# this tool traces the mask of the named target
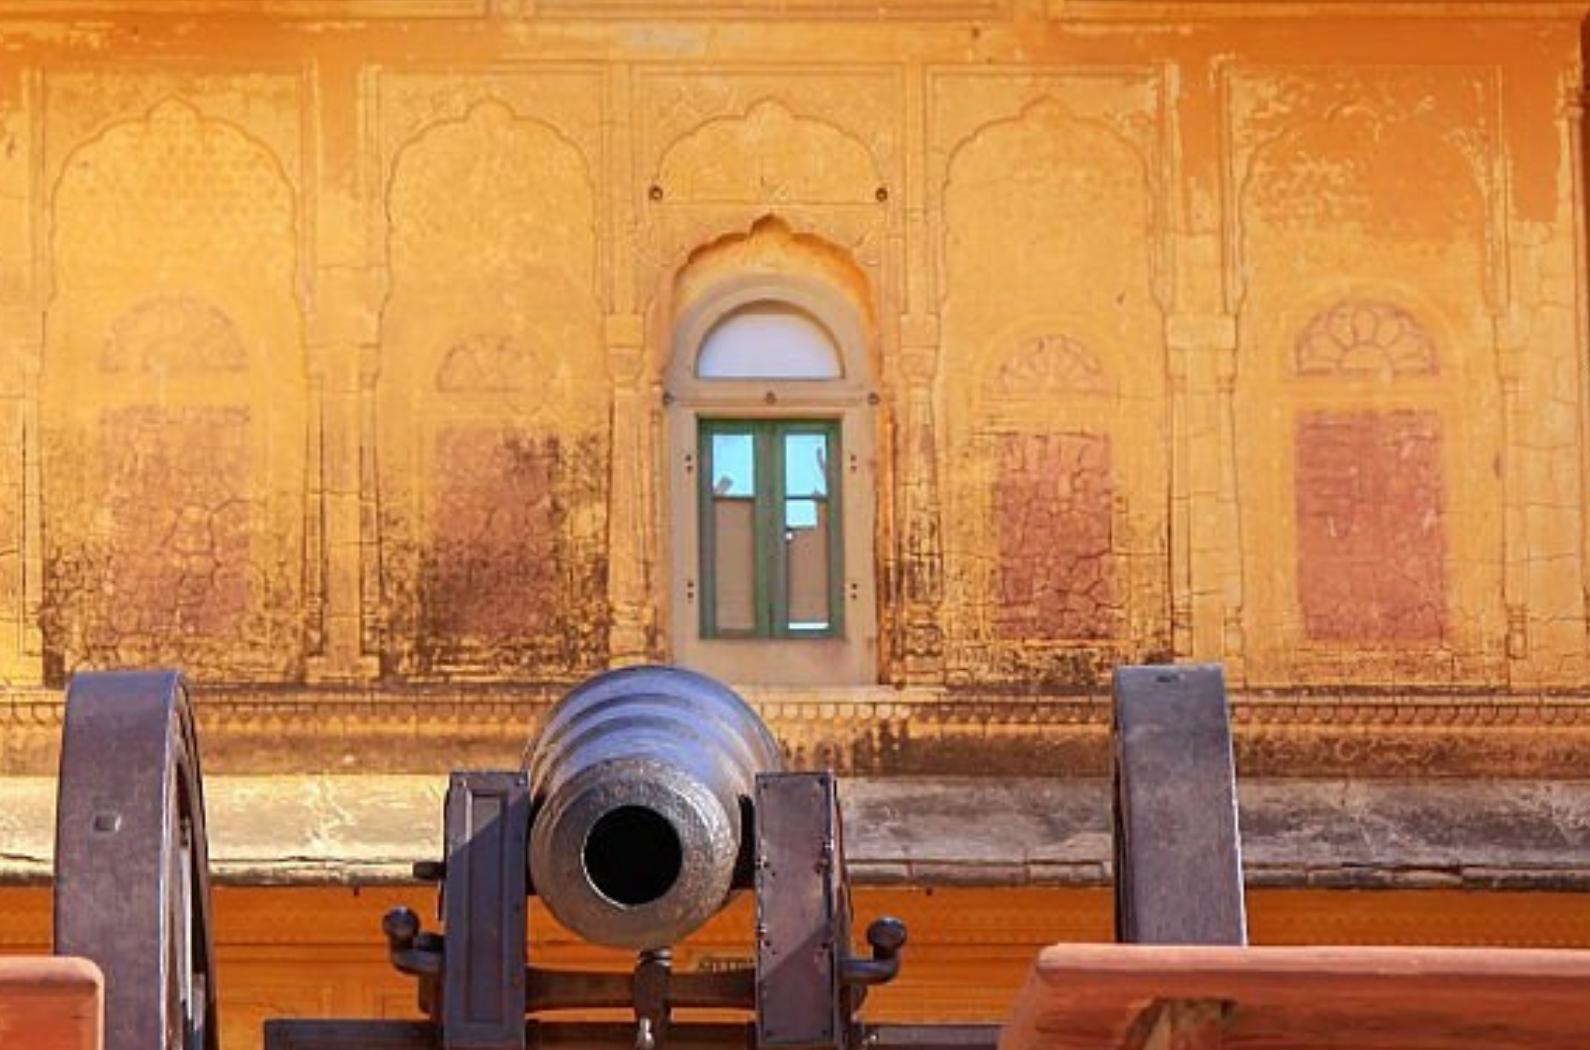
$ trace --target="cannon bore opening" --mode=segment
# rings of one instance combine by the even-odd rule
[[[608,811],[593,824],[585,840],[582,857],[586,874],[592,886],[605,897],[621,906],[634,907],[650,903],[662,897],[673,887],[681,872],[683,857],[681,843],[671,823],[657,812],[644,806],[626,805]]]

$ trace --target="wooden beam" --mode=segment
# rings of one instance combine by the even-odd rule
[[[1583,1050],[1590,1023],[1590,953],[1552,950],[1390,948],[1271,948],[1121,945],[1061,945],[1041,951],[1001,1038],[1001,1050],[1206,1050],[1224,1045],[1250,1050],[1448,1050]]]
[[[0,1040],[5,1046],[32,1050],[100,1050],[103,1038],[104,986],[100,969],[90,960],[67,957],[42,957],[34,958],[0,958]]]

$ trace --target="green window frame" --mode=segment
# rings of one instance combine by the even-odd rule
[[[841,433],[839,420],[805,419],[701,419],[698,432],[698,512],[701,633],[704,638],[834,638],[843,636],[843,537],[841,495]],[[826,622],[792,613],[793,601],[811,601],[815,593],[810,586],[793,590],[791,575],[798,530],[823,535],[826,557],[819,559],[828,574],[820,592],[826,598]],[[720,562],[726,553],[748,554],[750,588],[739,587],[734,616],[720,607]],[[720,545],[718,514],[720,509],[749,520],[749,529],[740,531],[738,549],[731,551]],[[804,453],[822,449],[820,473],[815,473]],[[715,463],[714,450],[723,450],[725,463]],[[745,550],[745,531],[749,533],[749,551]],[[797,515],[803,523],[791,524]]]

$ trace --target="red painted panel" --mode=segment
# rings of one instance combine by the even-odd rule
[[[1315,640],[1402,644],[1439,642],[1447,628],[1444,504],[1440,419],[1434,412],[1394,411],[1390,412],[1309,412],[1298,418],[1295,437],[1298,586],[1306,636]]]
[[[1083,433],[1002,434],[998,448],[998,471],[993,497],[999,556],[997,601],[994,617],[995,635],[1006,640],[1076,640],[1114,637],[1119,635],[1121,612],[1117,604],[1113,570],[1113,511],[1114,489],[1109,436]]]
[[[553,480],[555,450],[508,426],[464,425],[441,430],[436,441],[436,500],[433,517],[435,541],[426,575],[425,614],[431,642],[500,645],[533,641],[551,627],[557,598]]]
[[[130,645],[140,652],[180,652],[183,642],[235,640],[240,636],[251,593],[249,411],[242,407],[133,407],[106,412],[102,419],[105,484],[102,509],[106,538],[101,614],[93,616],[87,646],[90,652],[125,652]]]

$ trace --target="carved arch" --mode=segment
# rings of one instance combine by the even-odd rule
[[[783,102],[765,97],[751,104],[743,114],[711,119],[670,143],[658,159],[655,181],[670,199],[701,203],[752,203],[765,201],[810,204],[829,204],[871,201],[881,180],[874,155],[861,139],[829,122],[792,112]]]
[[[944,205],[945,296],[953,297],[965,278],[955,270],[958,243],[988,226],[991,216],[981,204],[968,213],[960,198],[970,195],[982,202],[1001,197],[1013,206],[993,217],[1024,224],[1019,213],[1024,202],[1033,207],[1048,194],[1059,194],[1043,212],[1054,215],[1053,203],[1074,205],[1083,218],[1109,215],[1142,231],[1146,242],[1154,209],[1149,162],[1129,139],[1102,121],[1078,117],[1054,97],[1046,95],[1030,102],[1019,113],[983,125],[952,148],[945,165],[941,195]],[[1143,258],[1145,272],[1152,270],[1152,248]],[[1087,281],[1078,279],[1077,287],[1086,287]]]
[[[309,410],[299,292],[297,204],[293,184],[273,150],[241,128],[170,96],[137,117],[113,122],[67,155],[51,195],[53,289],[40,387],[46,536],[42,621],[47,672],[53,677],[86,666],[177,663],[204,681],[296,679],[318,640],[313,601],[320,585],[305,523]],[[127,370],[158,374],[159,382],[126,382]]]
[[[1266,216],[1275,222],[1304,221],[1323,224],[1347,221],[1360,222],[1387,236],[1440,237],[1457,228],[1469,227],[1482,237],[1487,222],[1486,179],[1472,158],[1426,121],[1401,115],[1387,116],[1364,104],[1337,105],[1322,117],[1295,123],[1259,145],[1251,152],[1238,190],[1242,215],[1266,214],[1257,190],[1262,186],[1276,203]]]
[[[51,193],[53,258],[57,273],[81,270],[115,273],[131,260],[146,261],[149,256],[149,230],[207,249],[257,261],[270,258],[270,245],[296,242],[298,219],[294,185],[276,153],[265,143],[230,121],[208,116],[184,99],[169,95],[140,117],[114,122],[67,154]],[[212,185],[203,185],[217,172],[233,185],[224,209],[216,204]],[[138,207],[105,210],[103,202],[117,199],[137,201]],[[166,252],[162,264],[180,266],[188,253]],[[275,276],[291,290],[294,270],[290,266]],[[92,227],[76,237],[75,223],[92,215]]]
[[[450,280],[497,281],[535,275],[535,284],[520,288],[522,295],[541,290],[548,301],[566,301],[571,294],[590,301],[596,284],[597,192],[585,153],[558,129],[540,120],[519,115],[505,103],[493,98],[474,103],[463,115],[427,124],[393,153],[387,187],[388,247],[394,293],[412,254],[485,245],[492,250],[454,257],[446,271]],[[530,187],[557,198],[558,209],[503,206]],[[419,260],[418,270],[443,263],[433,257]],[[450,188],[445,194],[433,192],[436,185]]]
[[[848,381],[865,385],[875,383],[880,373],[871,286],[866,274],[846,250],[815,234],[794,231],[782,218],[769,215],[757,220],[747,231],[728,233],[694,249],[675,272],[672,287],[673,316],[672,339],[655,363],[658,376],[675,386],[692,382],[694,349],[716,321],[732,310],[760,298],[786,301],[814,315],[835,335],[845,359],[844,373]]]

